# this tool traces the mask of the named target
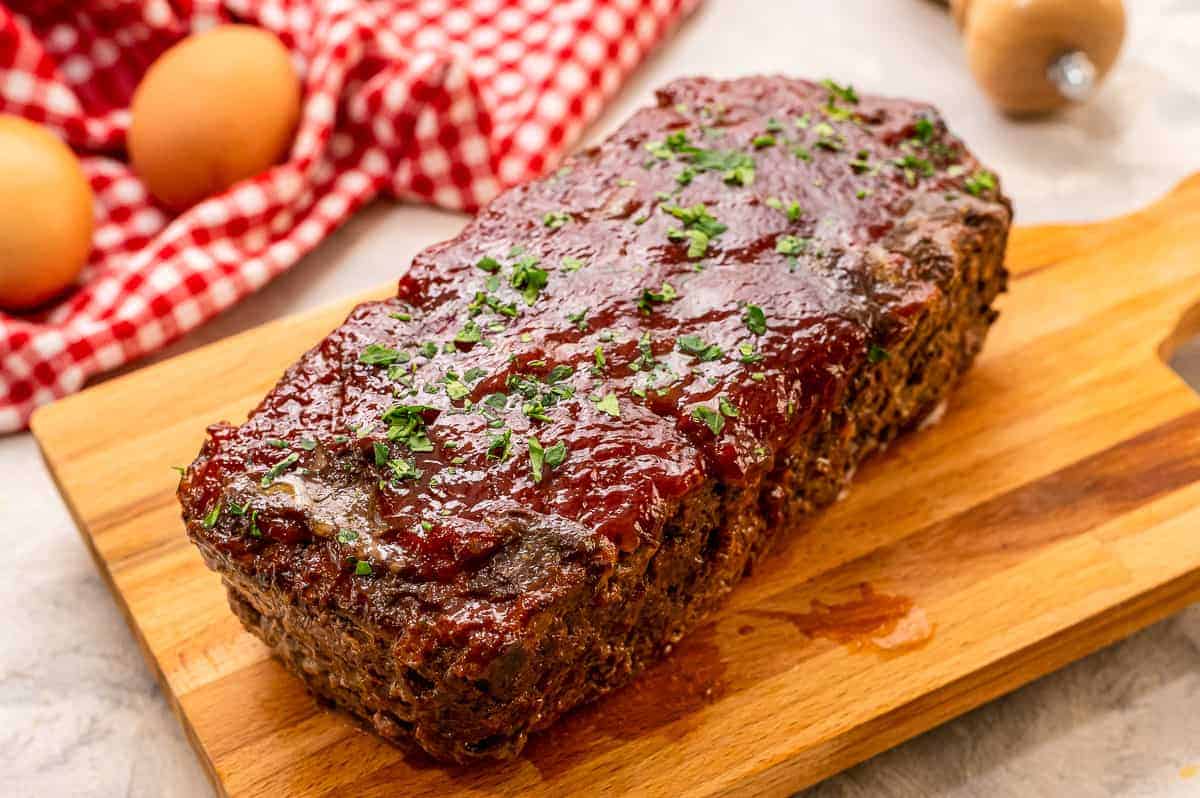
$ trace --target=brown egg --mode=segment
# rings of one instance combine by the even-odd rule
[[[57,296],[76,280],[89,255],[93,228],[93,196],[87,179],[76,156],[58,137],[45,128],[16,116],[0,115],[0,307],[12,310],[23,310],[38,306]]]
[[[251,26],[226,25],[183,39],[152,64],[134,94],[128,147],[133,167],[157,200],[172,209],[181,210],[275,164],[286,154],[300,115],[301,87],[285,47],[271,32]]]

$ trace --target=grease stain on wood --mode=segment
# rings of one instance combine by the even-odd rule
[[[807,612],[756,610],[748,613],[755,616],[786,621],[802,634],[811,639],[824,638],[860,651],[871,650],[886,654],[895,654],[924,646],[933,638],[935,629],[926,612],[908,597],[879,593],[868,582],[858,585],[859,597],[830,603],[815,598]]]

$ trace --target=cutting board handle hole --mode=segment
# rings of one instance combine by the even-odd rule
[[[1186,382],[1200,394],[1200,302],[1187,310],[1183,315],[1173,331],[1162,343],[1159,348],[1160,357]]]

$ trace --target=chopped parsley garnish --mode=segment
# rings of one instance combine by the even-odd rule
[[[564,256],[561,262],[562,270],[566,272],[573,272],[578,271],[587,265],[583,260],[570,256]]]
[[[465,384],[459,380],[455,379],[447,379],[445,383],[445,387],[448,397],[453,401],[457,401],[463,399],[468,396],[470,392],[470,388]]]
[[[406,312],[398,311],[396,312],[389,313],[389,317],[393,319],[406,322],[411,321],[412,317],[410,313]]]
[[[755,351],[754,347],[751,343],[739,343],[738,350],[741,356],[739,359],[742,363],[747,364],[759,362],[763,359],[763,355]]]
[[[914,126],[915,138],[925,145],[931,142],[935,133],[935,129],[931,120],[925,117],[919,117]]]
[[[698,230],[713,238],[729,229],[709,212],[706,206],[702,204],[696,204],[688,208],[672,205],[664,205],[661,209],[683,222],[686,228]]]
[[[182,478],[186,473],[186,468],[181,466],[171,466],[171,469],[177,471]]]
[[[287,441],[280,439],[271,439],[267,441],[268,445],[274,448],[281,449],[289,447]]]
[[[766,126],[766,130],[771,133],[776,133],[784,131],[784,124],[777,119],[772,117],[768,119]]]
[[[222,503],[218,501],[203,520],[203,526],[207,529],[212,529],[216,524],[220,515],[222,507]]]
[[[739,413],[736,407],[723,396],[720,396],[718,401],[719,410],[724,417],[734,418],[738,417]]]
[[[805,240],[791,235],[787,235],[777,238],[776,251],[782,254],[789,255],[797,255],[804,251],[805,245]]]
[[[472,367],[465,372],[462,378],[465,383],[472,383],[487,375],[486,369],[479,367]]]
[[[456,333],[454,341],[458,343],[468,344],[479,343],[482,339],[482,331],[474,320],[468,320],[466,324]]]
[[[705,424],[712,432],[716,436],[720,436],[725,424],[725,418],[721,413],[701,404],[695,408],[692,413],[692,418]]]
[[[723,355],[722,349],[715,344],[709,344],[699,337],[694,335],[684,335],[676,339],[678,348],[683,352],[693,356],[702,362],[708,362],[720,359]]]
[[[830,101],[840,100],[849,104],[854,105],[858,104],[859,98],[855,89],[850,85],[841,85],[831,79],[826,78],[821,81],[821,85],[826,88],[829,93]]]
[[[746,304],[743,320],[747,328],[755,335],[761,335],[765,334],[767,327],[765,314],[761,307],[751,304]]]
[[[500,271],[501,267],[501,263],[493,257],[486,256],[482,258],[475,264],[477,268],[489,273],[496,273]]]
[[[966,180],[964,186],[967,191],[974,196],[979,196],[985,191],[996,189],[996,180],[994,174],[986,170],[979,170]]]
[[[520,313],[514,303],[505,303],[501,299],[490,293],[479,291],[475,295],[468,308],[472,317],[476,316],[486,307],[499,315],[514,318]]]
[[[875,364],[887,359],[890,355],[888,351],[876,345],[871,345],[868,351],[868,359],[870,363]]]
[[[311,451],[315,449],[317,445],[316,441],[311,439],[303,438],[296,444],[302,449],[306,451]]]
[[[423,414],[434,409],[425,405],[413,405],[397,404],[389,408],[382,416],[383,422],[389,425],[386,436],[389,440],[401,443],[414,452],[429,452],[433,450],[433,446],[426,434],[426,427]]]
[[[689,241],[687,252],[688,257],[692,259],[702,258],[706,253],[710,240],[709,236],[699,230],[690,230],[682,231],[676,228],[672,228],[667,231],[668,238],[673,241]]]
[[[355,565],[354,574],[358,576],[372,576],[373,570],[370,564],[363,560],[358,560]]]
[[[372,343],[367,346],[360,354],[358,362],[364,364],[386,366],[399,362],[407,362],[411,357],[406,353],[380,344]]]
[[[513,265],[513,273],[510,279],[510,285],[514,288],[520,290],[527,304],[531,305],[536,301],[541,290],[546,286],[548,279],[548,272],[538,267],[538,259],[526,256]]]
[[[638,301],[638,307],[643,313],[651,313],[653,304],[660,304],[675,300],[678,296],[678,293],[670,283],[664,282],[658,293],[649,289],[644,289]]]
[[[438,353],[438,346],[435,342],[429,341],[431,342],[426,342],[419,347],[418,352],[423,356],[429,359],[433,359]]]
[[[299,459],[299,454],[294,452],[285,457],[270,468],[267,473],[263,476],[260,483],[262,488],[267,488],[281,475],[295,464]]]
[[[391,460],[386,464],[392,473],[392,477],[394,481],[400,481],[408,479],[416,479],[420,477],[422,473],[420,469],[417,469],[413,461],[400,458]]]
[[[356,541],[358,537],[357,533],[352,530],[346,529],[338,530],[336,537],[337,541],[344,544],[348,544]]]
[[[567,318],[578,330],[583,331],[587,330],[588,328],[587,314],[590,308],[586,307],[576,313],[569,314]]]
[[[860,174],[875,170],[869,160],[869,152],[866,150],[860,150],[856,155],[855,159],[851,161],[849,165],[854,172]]]
[[[531,436],[527,439],[532,477],[535,483],[543,482],[544,468],[555,469],[566,459],[567,449],[564,443],[560,441],[546,450],[535,436]]]
[[[375,466],[385,466],[389,458],[389,451],[386,445],[377,441],[373,443],[373,454]]]
[[[909,154],[901,158],[895,158],[890,162],[896,167],[902,171],[906,182],[909,186],[916,186],[918,176],[930,177],[935,174],[934,165],[928,160]]]
[[[798,201],[793,200],[787,203],[777,197],[769,197],[764,201],[767,206],[786,214],[789,221],[797,221],[803,213]]]
[[[725,182],[733,185],[748,186],[753,182],[755,174],[755,164],[753,158],[744,152],[732,151],[706,150],[691,144],[685,132],[677,131],[666,137],[665,141],[648,143],[646,147],[654,157],[660,160],[668,160],[679,159],[687,165],[676,181],[684,185],[691,182],[697,172],[706,171],[720,171]]]
[[[486,457],[490,460],[498,460],[502,462],[508,459],[511,455],[511,430],[505,429],[502,433],[498,433],[490,438],[486,452]]]
[[[543,225],[551,229],[557,229],[574,220],[570,213],[563,211],[551,211],[543,215]]]
[[[617,396],[613,393],[607,393],[604,397],[593,400],[597,410],[606,414],[614,418],[620,418],[620,410]]]
[[[258,538],[262,538],[262,533],[257,524],[257,510],[251,511],[250,520],[250,533],[252,537]]]
[[[553,469],[561,465],[566,459],[568,452],[566,445],[561,440],[549,448],[545,450],[545,459],[546,465]]]
[[[685,229],[681,231],[675,228],[669,229],[667,234],[669,239],[673,241],[689,240],[687,254],[690,259],[699,259],[706,254],[710,241],[726,231],[727,227],[713,216],[703,204],[697,204],[687,208],[671,205],[664,205],[663,210],[683,222]]]
[[[822,149],[836,152],[843,149],[843,137],[829,124],[823,122],[814,126],[813,131],[817,134],[818,138],[816,146]]]
[[[606,360],[602,346],[598,344],[593,350],[594,362],[594,369],[597,371],[602,371],[606,366]]]
[[[546,407],[539,398],[523,404],[522,409],[523,414],[529,418],[538,421],[547,422],[551,421],[550,417],[546,414]]]
[[[764,134],[755,137],[752,141],[752,145],[757,149],[761,149],[771,147],[776,144],[776,136],[769,134]]]
[[[529,436],[527,440],[532,478],[535,483],[540,483],[543,478],[543,468],[545,460],[545,452],[539,440],[534,436]]]

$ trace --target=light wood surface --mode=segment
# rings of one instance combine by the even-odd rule
[[[1176,341],[1200,328],[1200,181],[1197,175],[1142,213],[1102,224],[1016,229],[1010,246],[1011,287],[988,345],[940,424],[904,440],[860,471],[849,497],[791,538],[736,590],[724,609],[634,684],[539,735],[517,762],[460,770],[405,757],[337,713],[319,707],[227,610],[223,588],[183,536],[170,467],[192,458],[210,421],[242,418],[292,360],[339,322],[353,302],[277,322],[99,386],[43,409],[33,418],[34,433],[90,547],[220,792],[235,796],[508,794],[787,795],[1177,611],[1200,597],[1200,399],[1162,360]],[[903,623],[922,622],[933,632],[923,643],[891,651],[829,639],[806,626],[815,600],[836,606],[859,596],[862,584],[913,607]]]

